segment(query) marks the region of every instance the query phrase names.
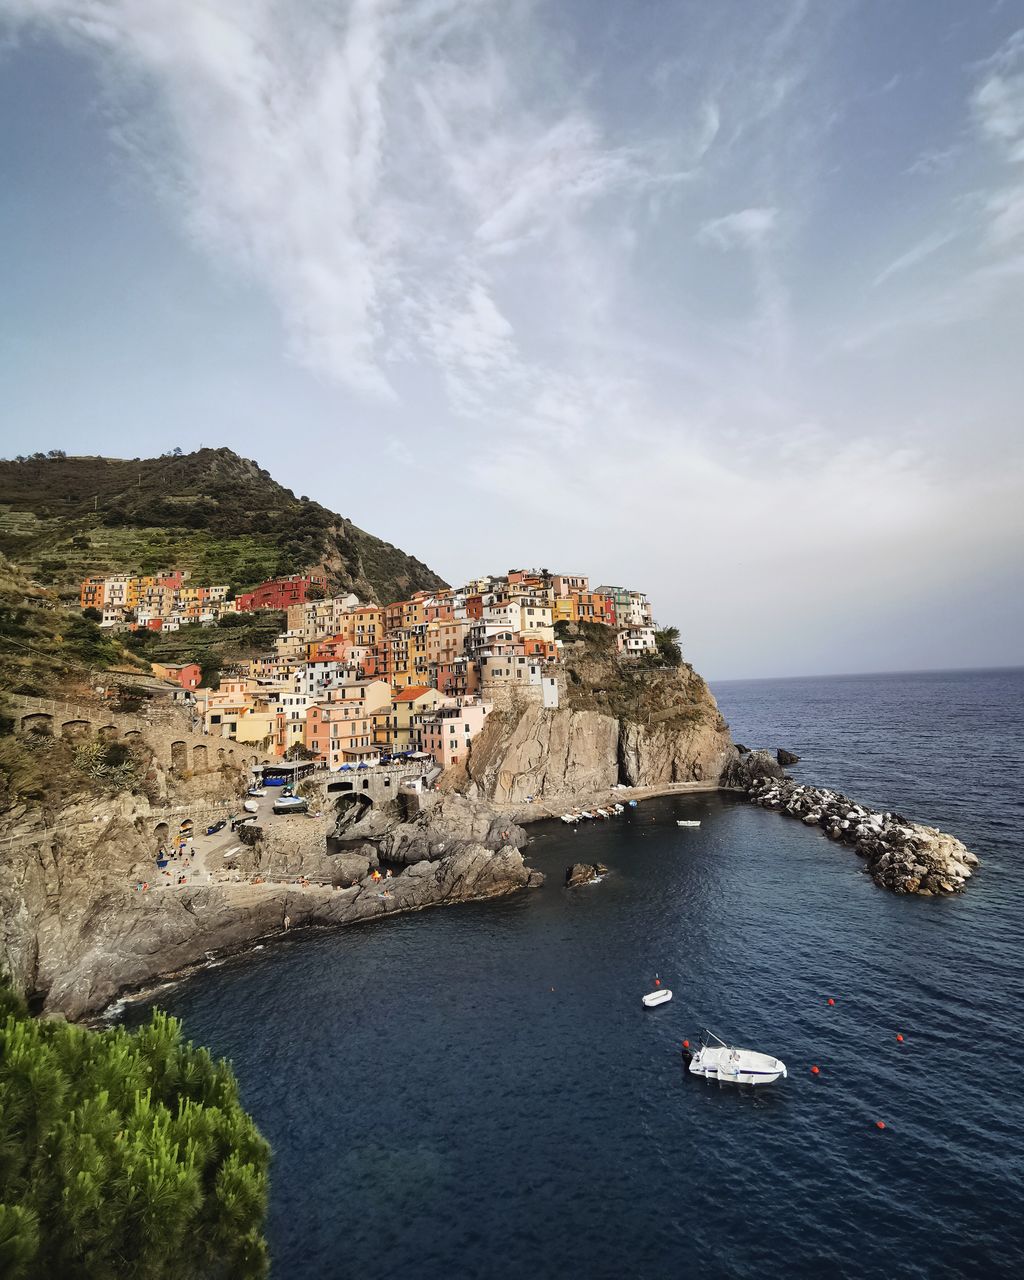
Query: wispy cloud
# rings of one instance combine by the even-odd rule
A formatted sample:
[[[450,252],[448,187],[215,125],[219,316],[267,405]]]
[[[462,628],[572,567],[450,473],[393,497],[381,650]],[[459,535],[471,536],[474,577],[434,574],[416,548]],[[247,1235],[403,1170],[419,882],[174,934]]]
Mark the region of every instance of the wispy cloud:
[[[778,210],[773,207],[750,207],[705,222],[699,229],[698,240],[725,250],[735,248],[749,248],[763,243],[775,231],[778,220]]]
[[[876,288],[896,275],[917,265],[937,252],[956,238],[956,231],[942,233],[936,232],[927,236],[888,264],[874,279],[873,284]]]

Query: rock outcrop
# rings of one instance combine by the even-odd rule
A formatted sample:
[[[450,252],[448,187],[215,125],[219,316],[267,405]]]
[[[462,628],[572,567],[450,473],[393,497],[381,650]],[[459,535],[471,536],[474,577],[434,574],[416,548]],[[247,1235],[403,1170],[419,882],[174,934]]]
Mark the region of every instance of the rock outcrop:
[[[601,878],[609,871],[605,864],[597,863],[593,864],[577,863],[566,869],[565,883],[567,887],[576,887],[591,883]]]
[[[799,763],[800,757],[784,748],[778,747],[776,750],[776,759],[780,765],[786,767]]]
[[[606,654],[567,654],[559,709],[547,709],[533,701],[513,702],[494,712],[472,745],[464,773],[447,781],[470,795],[516,806],[531,799],[569,805],[588,797],[605,794],[618,783],[638,787],[657,787],[675,783],[701,782],[713,786],[736,756],[727,727],[705,682],[685,664],[679,668],[645,666]]]
[[[748,786],[748,797],[761,807],[795,817],[810,826],[819,826],[833,840],[851,845],[866,860],[866,869],[877,884],[897,894],[939,895],[961,892],[980,860],[956,838],[931,827],[912,822],[896,813],[873,811],[852,801],[841,793],[773,777],[755,777]]]
[[[154,880],[155,828],[163,815],[142,797],[129,794],[70,805],[51,828],[41,828],[38,813],[4,825],[10,840],[0,861],[0,965],[40,1008],[75,1018],[101,1007],[121,991],[246,946],[288,926],[349,924],[391,913],[496,896],[540,883],[541,875],[526,867],[519,847],[526,842],[525,832],[489,806],[457,796],[408,797],[409,811],[386,816],[376,833],[368,831],[328,854],[322,820],[295,818],[246,831],[244,848],[209,864],[215,873],[211,884],[136,888]],[[386,862],[390,877],[374,881],[370,874]],[[206,820],[196,808],[196,829],[202,831]]]

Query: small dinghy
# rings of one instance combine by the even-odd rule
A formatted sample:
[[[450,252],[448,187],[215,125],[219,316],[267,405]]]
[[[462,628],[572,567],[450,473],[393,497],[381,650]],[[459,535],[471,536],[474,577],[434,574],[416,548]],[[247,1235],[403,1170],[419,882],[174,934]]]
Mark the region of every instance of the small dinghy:
[[[678,827],[689,828],[699,828],[701,824],[700,820],[677,820],[676,824]]]
[[[700,1038],[700,1046],[696,1052],[690,1052],[688,1042],[684,1042],[683,1055],[690,1073],[723,1083],[759,1085],[774,1083],[780,1076],[785,1078],[788,1074],[785,1064],[770,1055],[730,1046],[706,1030]]]
[[[669,1002],[672,998],[672,991],[666,988],[663,988],[647,994],[642,997],[642,1002],[645,1007],[650,1008]]]

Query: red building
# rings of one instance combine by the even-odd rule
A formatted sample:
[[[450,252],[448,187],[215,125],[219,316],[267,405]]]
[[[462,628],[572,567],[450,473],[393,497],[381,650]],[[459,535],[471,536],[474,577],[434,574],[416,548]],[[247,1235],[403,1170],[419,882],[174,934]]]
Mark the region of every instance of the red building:
[[[175,681],[185,690],[198,688],[201,681],[201,669],[197,663],[181,664],[169,664],[151,663],[153,673],[159,678]]]
[[[312,589],[325,593],[327,585],[326,575],[317,573],[306,575],[293,575],[265,582],[251,592],[240,595],[236,601],[238,611],[245,612],[261,609],[285,610],[291,605],[305,603]]]

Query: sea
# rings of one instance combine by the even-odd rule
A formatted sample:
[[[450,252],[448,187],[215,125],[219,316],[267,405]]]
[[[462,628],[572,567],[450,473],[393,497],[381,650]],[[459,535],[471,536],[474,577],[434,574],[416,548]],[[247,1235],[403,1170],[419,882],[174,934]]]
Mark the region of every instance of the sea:
[[[183,1019],[187,1036],[232,1059],[246,1103],[273,1147],[269,1232],[274,1276],[283,1280],[601,1277],[1019,1277],[1024,1274],[1024,849],[1024,669],[722,682],[713,690],[738,742],[795,751],[794,775],[955,833],[983,860],[965,895],[932,899],[896,897],[874,886],[855,853],[795,821],[719,794],[646,800],[620,818],[574,830],[554,821],[531,826],[528,857],[548,878],[540,890],[335,931],[294,934],[158,992],[155,1001]],[[789,1078],[759,1089],[737,1089],[688,1076],[679,1050],[706,1028],[729,1041],[783,1058]],[[600,882],[568,891],[563,872],[572,861],[604,862],[610,870]],[[648,1011],[640,1000],[660,979],[672,1002]],[[148,1011],[138,1003],[124,1017],[137,1023]],[[700,829],[677,828],[677,818],[700,819]]]

